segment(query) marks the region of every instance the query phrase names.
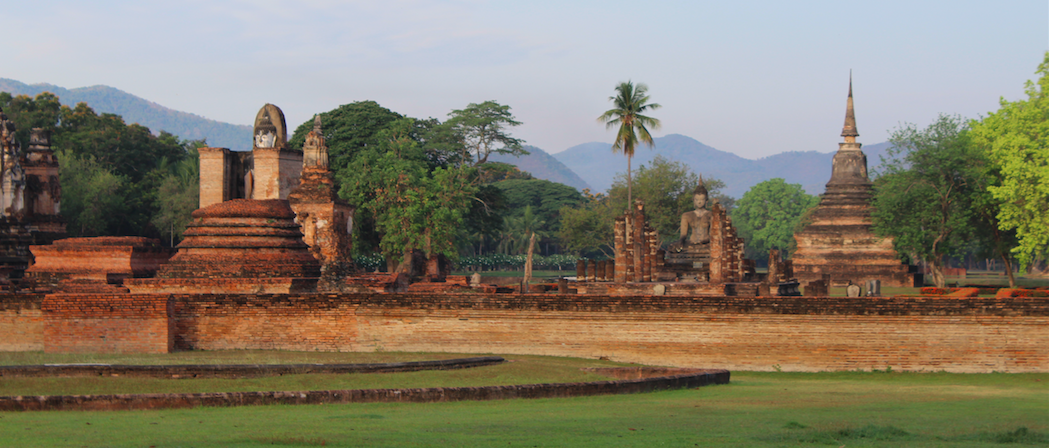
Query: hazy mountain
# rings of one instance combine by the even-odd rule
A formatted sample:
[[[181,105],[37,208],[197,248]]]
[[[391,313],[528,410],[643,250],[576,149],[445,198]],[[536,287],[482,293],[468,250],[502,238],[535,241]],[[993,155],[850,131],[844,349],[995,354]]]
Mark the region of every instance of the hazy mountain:
[[[547,180],[571,186],[581,191],[585,188],[591,188],[587,182],[557,159],[541,149],[533,146],[525,146],[524,148],[531,154],[518,157],[509,155],[495,154],[490,155],[488,160],[498,162],[513,164],[523,171],[531,173],[535,178]]]
[[[725,193],[738,199],[752,186],[762,181],[777,177],[785,179],[789,183],[801,184],[809,194],[819,194],[823,192],[826,182],[830,179],[833,154],[813,151],[801,152],[787,152],[755,160],[748,159],[710,147],[690,137],[676,134],[655,138],[655,148],[641,147],[636,150],[632,162],[633,169],[649,163],[657,154],[669,159],[687,164],[694,172],[722,180],[726,183]],[[577,173],[597,191],[605,191],[610,187],[615,176],[626,171],[626,156],[612,153],[610,144],[593,142],[575,146],[552,156]],[[879,156],[889,146],[888,142],[862,147],[868,158],[868,165],[874,168],[879,162]]]
[[[210,146],[225,147],[235,150],[250,150],[252,130],[252,126],[231,124],[212,120],[196,115],[171,109],[114,88],[102,85],[72,89],[68,89],[50,84],[38,84],[28,85],[15,80],[0,78],[0,91],[5,91],[15,95],[21,94],[35,96],[42,92],[50,92],[58,96],[62,104],[72,107],[79,102],[86,102],[97,113],[112,113],[122,116],[126,124],[137,123],[147,127],[154,132],[164,130],[185,139],[199,139],[206,138]]]

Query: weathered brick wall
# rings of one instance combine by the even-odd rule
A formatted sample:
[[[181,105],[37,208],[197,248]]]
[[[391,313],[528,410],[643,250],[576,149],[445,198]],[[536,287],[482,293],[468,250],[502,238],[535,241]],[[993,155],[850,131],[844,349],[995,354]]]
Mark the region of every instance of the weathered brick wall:
[[[851,370],[855,369],[938,370],[961,372],[1014,372],[1049,371],[1049,299],[828,298],[793,298],[594,296],[442,294],[349,294],[345,295],[255,296],[176,296],[178,348],[211,349],[264,349],[371,351],[377,350],[536,354],[610,359],[656,365],[754,370]]]
[[[168,295],[122,294],[55,294],[44,297],[42,307],[45,316],[44,337],[44,351],[51,353],[99,352],[106,353],[165,353],[172,350],[174,338],[173,328],[170,318],[172,303]]]
[[[18,322],[0,330],[9,333],[20,327],[23,335],[7,339],[31,348],[33,328],[42,327],[47,351],[151,351],[164,346],[159,328],[168,323],[176,349],[264,349],[366,351],[370,350],[532,354],[609,359],[654,365],[752,370],[794,370],[798,371],[878,369],[968,372],[1049,372],[1049,298],[950,298],[928,297],[873,298],[610,296],[589,295],[435,294],[171,295],[170,309],[165,295],[118,295],[55,295],[44,298],[45,323],[32,324],[32,302],[0,309],[0,317]]]
[[[15,294],[0,295],[0,351],[36,351],[43,350],[44,344],[44,316],[41,310],[43,295]]]
[[[549,296],[524,297],[507,295],[478,298],[405,297],[401,300],[368,300],[357,310],[362,350],[455,351],[474,353],[511,353],[602,358],[655,365],[753,370],[794,370],[799,371],[873,369],[979,372],[1003,371],[1012,372],[1049,371],[1049,300],[1027,300],[892,298],[869,299],[829,298],[769,298],[578,297],[571,301]]]
[[[236,349],[260,349],[354,351],[358,349],[357,337],[358,327],[356,316],[357,302],[333,295],[310,294],[306,295],[176,295],[172,322],[176,328],[176,348],[207,350]]]

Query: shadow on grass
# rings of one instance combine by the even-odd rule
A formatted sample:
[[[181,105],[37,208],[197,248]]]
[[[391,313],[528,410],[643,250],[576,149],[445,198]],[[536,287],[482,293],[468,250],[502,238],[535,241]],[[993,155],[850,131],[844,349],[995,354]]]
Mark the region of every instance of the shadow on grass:
[[[1020,427],[1013,431],[987,432],[949,437],[942,437],[913,434],[893,426],[868,425],[861,427],[846,428],[831,430],[811,429],[806,425],[791,420],[783,426],[788,432],[759,437],[759,440],[775,443],[801,443],[827,445],[861,441],[894,442],[912,442],[933,440],[955,442],[977,442],[1003,444],[1043,445],[1049,442],[1049,433],[1031,431],[1025,427]]]

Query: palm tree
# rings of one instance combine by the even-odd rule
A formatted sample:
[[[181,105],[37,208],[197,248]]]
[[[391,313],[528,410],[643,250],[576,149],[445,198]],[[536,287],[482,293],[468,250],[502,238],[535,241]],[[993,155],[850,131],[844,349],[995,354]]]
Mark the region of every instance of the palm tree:
[[[647,128],[660,129],[660,120],[641,114],[649,110],[659,109],[661,105],[654,103],[649,103],[650,98],[647,94],[648,86],[643,83],[639,83],[635,86],[630,80],[616,86],[617,95],[608,98],[615,104],[615,108],[608,110],[598,117],[598,121],[604,123],[607,129],[619,126],[615,141],[612,147],[613,152],[623,152],[628,158],[628,197],[627,208],[632,207],[631,159],[634,154],[636,144],[639,140],[650,147],[654,147],[654,142]]]

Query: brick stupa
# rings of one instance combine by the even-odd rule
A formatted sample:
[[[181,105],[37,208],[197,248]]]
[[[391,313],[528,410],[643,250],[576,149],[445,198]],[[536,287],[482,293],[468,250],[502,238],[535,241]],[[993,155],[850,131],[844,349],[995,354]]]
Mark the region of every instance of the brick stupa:
[[[185,232],[183,241],[177,246],[178,253],[158,270],[156,279],[129,281],[126,285],[134,292],[189,292],[222,293],[250,292],[279,293],[301,292],[314,289],[320,273],[320,265],[304,242],[293,212],[286,200],[271,199],[267,200],[235,199],[201,208],[192,213],[193,221]]]
[[[859,135],[857,130],[853,104],[852,84],[850,79],[846,116],[842,135],[844,139],[833,159],[832,175],[817,209],[811,216],[812,222],[794,236],[797,243],[797,249],[793,256],[793,268],[795,276],[803,285],[829,274],[831,286],[844,286],[849,283],[862,284],[868,280],[880,280],[884,286],[914,286],[914,275],[908,274],[909,268],[900,262],[893,247],[893,239],[879,237],[873,233],[870,202],[872,195],[872,185],[868,177],[867,158],[856,139]]]
[[[288,194],[289,203],[296,216],[296,222],[301,226],[304,241],[309,247],[310,252],[321,263],[322,281],[323,289],[333,289],[340,280],[356,271],[350,254],[351,246],[351,235],[354,212],[353,207],[337,196],[337,186],[328,165],[328,149],[322,132],[320,116],[315,116],[313,130],[306,135],[303,150],[303,166],[301,171],[300,184]]]

